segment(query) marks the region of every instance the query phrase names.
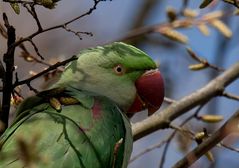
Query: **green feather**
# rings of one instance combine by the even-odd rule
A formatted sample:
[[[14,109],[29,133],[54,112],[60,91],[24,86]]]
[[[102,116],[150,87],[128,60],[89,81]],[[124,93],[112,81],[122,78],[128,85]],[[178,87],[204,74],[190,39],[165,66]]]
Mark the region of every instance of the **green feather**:
[[[12,124],[0,138],[1,149],[0,154],[0,167],[16,168],[21,167],[56,168],[126,168],[130,157],[133,141],[130,123],[124,112],[131,106],[136,94],[135,81],[147,70],[156,69],[156,64],[147,54],[132,46],[119,42],[108,45],[84,50],[78,55],[78,59],[70,63],[66,68],[57,82],[51,88],[25,100],[20,106],[17,111],[17,116]],[[61,104],[59,100],[62,98],[73,98],[75,103],[67,105]],[[120,65],[123,69],[124,73],[120,75],[115,72],[115,67]]]
[[[59,113],[48,104],[43,102],[31,109],[30,113],[17,122],[11,127],[6,132],[1,138],[2,150],[3,155],[10,155],[5,159],[0,161],[0,167],[20,167],[24,166],[24,159],[17,155],[19,148],[19,138],[24,137],[26,142],[34,136],[39,136],[39,141],[36,141],[35,147],[37,152],[36,161],[32,155],[29,159],[29,165],[37,165],[37,167],[85,167],[89,168],[112,167],[127,167],[129,157],[126,154],[125,158],[123,153],[131,153],[132,144],[132,140],[128,141],[126,139],[132,139],[131,131],[129,122],[125,115],[111,102],[109,100],[102,97],[90,97],[79,91],[71,92],[72,88],[71,88],[65,92],[71,96],[80,97],[79,102],[85,97],[89,100],[100,104],[100,116],[94,116],[92,109],[81,104],[72,105],[63,107],[61,112]],[[123,137],[123,143],[118,152],[116,160],[114,163],[114,145]],[[26,100],[31,102],[31,99]]]

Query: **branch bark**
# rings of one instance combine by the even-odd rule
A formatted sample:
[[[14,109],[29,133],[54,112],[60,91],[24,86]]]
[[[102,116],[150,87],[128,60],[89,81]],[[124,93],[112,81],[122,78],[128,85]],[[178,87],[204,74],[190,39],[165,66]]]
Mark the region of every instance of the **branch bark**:
[[[198,146],[193,150],[187,154],[184,158],[177,162],[173,167],[174,168],[185,168],[190,166],[191,165],[203,155],[220,142],[227,136],[232,133],[237,132],[239,132],[238,122],[239,120],[239,108],[234,115],[219,129],[211,136],[204,141]]]
[[[2,110],[0,114],[0,118],[2,123],[2,127],[0,129],[0,133],[2,133],[8,126],[8,120],[10,107],[11,95],[13,87],[12,86],[13,75],[14,67],[14,58],[15,46],[12,45],[15,43],[16,36],[15,33],[15,28],[9,24],[8,19],[5,13],[3,13],[3,19],[5,23],[5,27],[7,28],[7,35],[8,37],[7,48],[8,46],[7,51],[4,55],[3,58],[4,63],[5,61],[6,68],[5,73],[3,77],[3,93],[2,106]]]
[[[214,79],[202,88],[183,98],[173,103],[159,113],[154,114],[146,119],[140,122],[136,123],[132,125],[132,129],[134,138],[135,141],[157,130],[161,129],[166,128],[169,126],[170,122],[192,109],[198,105],[202,104],[207,102],[214,97],[222,95],[225,88],[227,86],[238,78],[239,78],[239,62],[237,62],[237,63],[233,65],[227,70],[223,73]]]

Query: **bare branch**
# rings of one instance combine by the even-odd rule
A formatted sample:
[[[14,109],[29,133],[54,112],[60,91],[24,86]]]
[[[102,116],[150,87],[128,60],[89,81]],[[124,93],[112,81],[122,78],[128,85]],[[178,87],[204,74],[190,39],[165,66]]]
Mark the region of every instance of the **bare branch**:
[[[13,3],[26,4],[37,4],[37,2],[32,2],[24,0],[3,0],[3,2]]]
[[[43,29],[39,31],[39,30],[28,36],[29,37],[22,38],[17,41],[16,41],[14,45],[17,46],[22,43],[26,41],[30,41],[28,40],[31,39],[40,34],[45,32],[61,28],[65,29],[65,27],[73,22],[75,22],[75,21],[80,19],[86,16],[91,14],[95,9],[96,11],[96,8],[99,3],[100,2],[104,0],[94,0],[94,4],[88,11],[83,14],[72,19],[62,24],[51,27],[44,29]]]
[[[171,142],[176,134],[178,130],[175,130],[169,137],[167,142],[166,143],[165,148],[164,148],[162,156],[159,167],[162,168],[163,168],[166,157],[168,150],[169,147]],[[204,106],[204,104],[200,106],[196,109],[196,110],[193,115],[191,115],[183,121],[180,125],[180,127],[182,127],[192,119],[198,115],[198,114]],[[191,136],[191,133],[190,134]]]
[[[207,61],[207,60],[196,55],[196,53],[191,50],[193,49],[187,48],[187,51],[192,58],[198,62],[202,64],[206,67],[209,67],[217,71],[222,72],[226,70],[222,68],[212,64]]]
[[[204,17],[205,15],[200,18],[196,19],[188,18],[179,19],[174,21],[175,22],[157,24],[149,26],[142,27],[135,29],[131,31],[124,37],[116,41],[127,41],[135,39],[143,35],[146,35],[152,33],[157,33],[169,28],[171,29],[182,28],[187,28],[190,26],[199,26],[197,25],[208,23],[212,21],[213,20],[221,18],[223,15],[219,14],[221,15],[215,15],[208,17]]]
[[[18,47],[23,50],[22,53],[22,55],[27,62],[32,62],[27,59],[30,59],[38,63],[45,65],[50,66],[50,64],[46,62],[44,62],[42,58],[43,58],[39,52],[37,47],[31,39],[29,40],[30,42],[33,46],[35,51],[40,58],[40,59],[37,58],[30,54],[29,51],[28,51],[23,43],[21,43]],[[4,27],[0,24],[0,33],[6,40],[7,38],[7,32]]]
[[[42,64],[43,65],[50,66],[52,65],[44,61],[40,58],[40,59],[36,57],[29,53],[29,52],[25,46],[24,43],[21,43],[19,46],[20,49],[22,49],[21,55],[20,56],[24,58],[27,62],[34,62]],[[36,50],[35,51],[36,53]]]
[[[238,123],[239,117],[239,108],[232,117],[219,129],[209,137],[206,139],[193,150],[187,154],[184,158],[177,162],[173,167],[174,168],[183,168],[188,167],[191,165],[203,155],[209,151],[210,149],[214,147],[219,143],[227,136],[232,133],[237,132],[239,131]]]
[[[238,8],[239,8],[239,4],[238,0],[222,0],[225,2],[229,4],[231,4]]]
[[[164,149],[163,155],[161,160],[160,167],[163,167],[164,162],[164,158],[165,158],[167,153],[167,149],[170,144],[170,143],[173,139],[173,138],[176,134],[178,130],[174,130],[172,134],[167,138],[158,143],[151,146],[142,151],[133,157],[131,158],[130,163],[134,161],[142,156],[147,153],[155,149],[159,148],[166,143],[166,145]],[[194,114],[191,115],[183,121],[180,125],[180,127],[184,126],[185,124],[195,117],[197,117],[197,116],[200,111],[204,106],[205,105],[202,105],[198,107],[194,113]],[[190,134],[191,136],[191,133]]]
[[[239,148],[235,148],[230,146],[223,143],[221,143],[217,146],[221,147],[220,146],[232,151],[239,153]]]
[[[63,29],[65,29],[65,30],[74,34],[79,37],[80,40],[82,40],[82,37],[79,35],[83,34],[91,36],[93,36],[93,33],[89,32],[85,32],[77,31],[78,32],[74,31],[66,26],[64,26]]]
[[[4,63],[5,61],[6,68],[3,80],[3,93],[2,106],[2,110],[0,114],[0,119],[4,126],[3,130],[1,129],[0,131],[1,133],[5,131],[5,130],[8,126],[8,122],[9,112],[10,108],[11,94],[13,90],[12,84],[14,67],[14,57],[15,47],[13,47],[13,45],[15,42],[16,37],[15,32],[15,28],[9,24],[8,19],[5,13],[3,13],[3,19],[5,23],[5,27],[7,28],[7,35],[8,37],[7,48],[8,46],[7,51],[4,55],[3,58]]]
[[[157,148],[159,148],[163,146],[168,140],[170,138],[168,138],[164,140],[159,143],[153,145],[145,149],[133,157],[131,158],[130,163],[136,160],[145,154]]]
[[[40,54],[38,49],[36,45],[35,44],[32,39],[27,40],[31,43],[35,51],[39,57],[43,60],[44,60],[44,57]]]
[[[227,98],[232,99],[238,101],[239,101],[239,96],[238,95],[230,94],[232,93],[223,92],[222,95],[223,96]]]
[[[43,30],[43,28],[42,27],[39,19],[35,9],[35,5],[34,7],[35,4],[29,4],[29,7],[28,4],[24,3],[23,5],[28,11],[32,16],[36,22],[38,27],[38,30],[39,32]]]
[[[219,76],[214,79],[205,86],[204,87],[189,95],[184,97],[181,99],[173,103],[159,113],[156,113],[144,120],[140,122],[133,124],[132,128],[133,132],[134,140],[140,139],[141,138],[159,129],[161,129],[169,127],[170,122],[187,112],[196,106],[207,102],[214,97],[218,96],[222,94],[226,86],[227,86],[239,77],[239,62],[238,62],[232,66],[227,70]]]
[[[72,56],[72,57],[66,60],[61,62],[57,62],[56,64],[52,65],[43,71],[27,79],[20,81],[17,80],[14,84],[13,86],[14,88],[20,85],[27,84],[30,89],[35,91],[36,92],[38,91],[36,90],[33,88],[32,88],[30,84],[32,80],[34,80],[39,77],[51,71],[56,69],[61,66],[65,65],[70,62],[75,60],[79,58],[76,56]]]

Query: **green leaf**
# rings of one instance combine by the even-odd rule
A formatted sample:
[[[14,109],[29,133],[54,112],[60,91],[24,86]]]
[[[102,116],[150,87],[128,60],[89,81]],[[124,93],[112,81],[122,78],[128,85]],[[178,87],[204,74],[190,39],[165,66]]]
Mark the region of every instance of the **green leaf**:
[[[200,8],[204,8],[208,6],[213,0],[204,0],[199,7]]]
[[[20,14],[20,8],[18,3],[10,3],[10,4],[12,8],[16,14]]]

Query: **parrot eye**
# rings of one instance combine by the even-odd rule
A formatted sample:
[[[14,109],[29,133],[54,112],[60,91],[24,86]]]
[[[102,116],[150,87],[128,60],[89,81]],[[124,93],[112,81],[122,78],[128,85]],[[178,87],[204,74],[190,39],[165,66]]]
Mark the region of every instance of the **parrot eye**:
[[[113,68],[114,72],[118,75],[123,75],[125,72],[125,68],[120,64],[117,65]]]

